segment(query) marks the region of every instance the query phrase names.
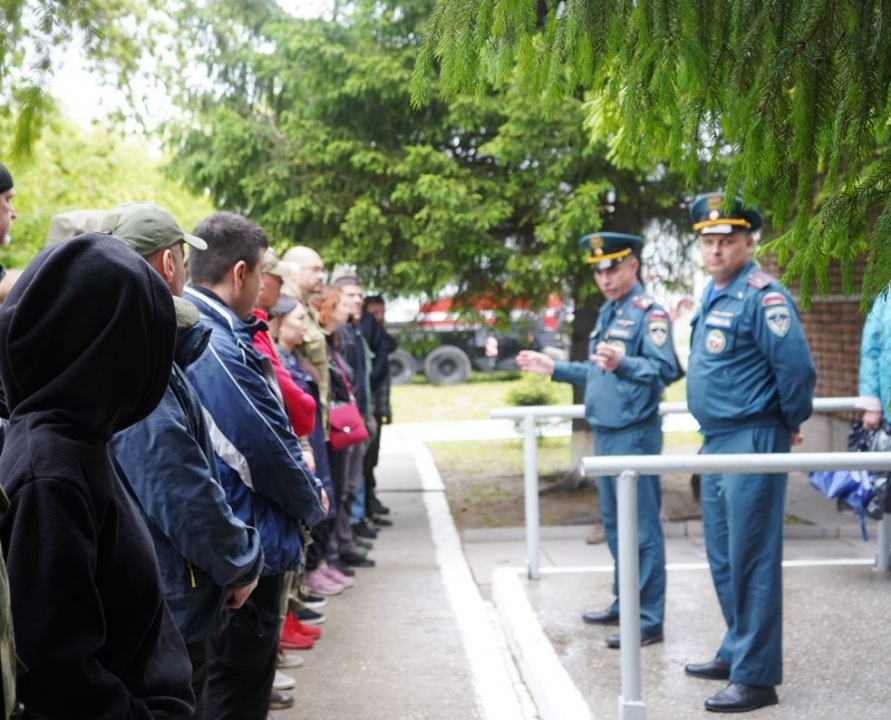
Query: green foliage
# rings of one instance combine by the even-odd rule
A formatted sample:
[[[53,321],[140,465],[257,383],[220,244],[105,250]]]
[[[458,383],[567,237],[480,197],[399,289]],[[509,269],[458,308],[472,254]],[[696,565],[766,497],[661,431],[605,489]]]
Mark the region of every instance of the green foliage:
[[[443,99],[519,81],[531,101],[553,116],[583,88],[592,94],[588,110],[593,138],[608,141],[618,164],[647,168],[660,160],[692,181],[700,176],[703,159],[728,165],[727,189],[768,209],[775,229],[785,233],[769,245],[788,266],[787,276],[800,276],[805,304],[815,286],[825,290],[829,264],[838,261],[851,291],[854,259],[866,253],[868,263],[863,289],[865,304],[891,281],[891,163],[888,159],[891,104],[891,0],[721,0],[711,3],[692,0],[525,2],[480,2],[476,0],[438,0],[413,75],[413,102],[420,107],[435,97],[434,87]]]
[[[0,0],[0,118],[15,118],[11,146],[7,149],[14,160],[24,160],[30,156],[53,107],[53,102],[47,87],[56,64],[64,61],[64,54],[74,42],[79,41],[86,57],[95,71],[125,87],[127,78],[134,72],[142,44],[150,46],[147,20],[151,10],[164,5],[158,0],[31,0]]]
[[[16,192],[14,205],[19,216],[12,228],[12,243],[0,249],[0,262],[6,267],[23,267],[43,247],[51,218],[55,213],[74,209],[107,208],[130,200],[150,200],[167,208],[184,228],[189,229],[212,211],[209,199],[186,192],[180,182],[171,180],[161,172],[162,158],[154,157],[145,144],[133,141],[123,141],[101,128],[85,133],[69,122],[55,118],[49,121],[28,163],[6,162],[14,178]]]
[[[527,102],[528,90],[516,83],[443,102],[431,94],[424,108],[411,109],[411,82],[432,1],[354,3],[333,22],[292,19],[271,2],[242,3],[220,0],[188,9],[179,20],[180,56],[200,65],[202,70],[185,76],[178,67],[171,68],[172,94],[182,102],[182,121],[168,126],[174,171],[196,190],[209,188],[217,206],[245,213],[265,228],[280,249],[300,242],[319,249],[326,261],[357,265],[369,286],[391,293],[436,293],[453,284],[464,294],[495,289],[506,308],[519,296],[536,303],[567,287],[578,297],[591,290],[591,275],[578,260],[578,237],[607,223],[611,228],[638,231],[654,218],[669,231],[684,221],[679,206],[683,185],[677,175],[617,166],[608,160],[606,143],[590,144],[583,98],[570,97],[550,118]],[[507,19],[496,3],[485,4],[497,24]],[[464,51],[451,55],[448,62],[466,71]],[[683,253],[674,253],[672,267],[681,269]],[[458,37],[466,51],[469,39]]]
[[[532,406],[556,404],[559,400],[555,386],[548,377],[527,373],[523,373],[519,381],[514,382],[507,394],[507,400],[510,405],[517,406]]]

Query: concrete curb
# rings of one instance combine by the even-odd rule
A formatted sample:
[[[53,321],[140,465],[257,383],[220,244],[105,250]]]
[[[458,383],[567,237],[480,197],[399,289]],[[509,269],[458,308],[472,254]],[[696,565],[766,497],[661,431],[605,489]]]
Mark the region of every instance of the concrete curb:
[[[524,704],[521,691],[525,689],[516,687],[510,675],[509,664],[513,661],[499,643],[497,634],[468,564],[444,494],[440,492],[430,492],[443,489],[442,481],[429,450],[421,443],[406,443],[401,449],[414,457],[424,491],[424,501],[441,576],[456,620],[457,630],[461,636],[474,681],[474,690],[482,717],[496,720],[503,717],[520,718],[533,718],[532,710]]]
[[[593,712],[563,666],[542,628],[523,587],[517,569],[495,569],[492,584],[492,596],[506,636],[521,674],[531,693],[542,720],[594,720]]]

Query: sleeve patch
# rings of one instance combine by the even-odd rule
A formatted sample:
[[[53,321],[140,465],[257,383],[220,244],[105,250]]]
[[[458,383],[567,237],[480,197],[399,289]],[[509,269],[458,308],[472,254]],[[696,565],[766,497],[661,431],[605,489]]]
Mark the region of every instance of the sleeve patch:
[[[656,346],[661,348],[667,343],[669,335],[668,317],[664,312],[658,316],[654,313],[650,315],[648,323],[648,335],[650,339]]]
[[[767,307],[777,305],[784,305],[788,304],[787,298],[782,294],[778,292],[767,292],[762,299],[762,306]]]
[[[776,336],[782,338],[789,332],[791,325],[791,314],[788,306],[784,304],[782,305],[776,305],[765,307],[765,319],[768,329]]]
[[[664,320],[668,320],[668,315],[666,311],[659,307],[655,307],[648,313],[648,318],[651,320],[655,320],[659,319]]]

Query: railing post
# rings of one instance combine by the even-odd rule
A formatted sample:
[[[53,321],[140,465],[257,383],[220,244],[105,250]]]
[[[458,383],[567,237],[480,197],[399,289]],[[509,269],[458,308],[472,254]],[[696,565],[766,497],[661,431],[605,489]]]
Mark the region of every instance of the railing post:
[[[627,469],[618,477],[618,543],[620,627],[621,694],[618,700],[619,720],[646,720],[646,706],[641,697],[640,620],[639,549],[638,506],[638,473]]]
[[[889,572],[891,569],[891,558],[889,558],[889,543],[891,543],[891,517],[886,513],[878,524],[878,530],[876,562],[875,569],[878,572]]]
[[[539,504],[538,485],[537,456],[536,417],[527,414],[524,418],[524,433],[523,437],[524,459],[524,490],[527,550],[528,578],[532,580],[540,580],[539,566],[540,560]]]

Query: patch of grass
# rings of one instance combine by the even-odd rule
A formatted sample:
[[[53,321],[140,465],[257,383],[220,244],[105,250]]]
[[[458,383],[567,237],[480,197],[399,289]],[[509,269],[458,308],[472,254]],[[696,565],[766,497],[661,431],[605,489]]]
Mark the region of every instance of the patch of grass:
[[[394,421],[400,423],[475,420],[489,419],[489,409],[510,406],[507,396],[511,388],[516,386],[516,380],[479,380],[472,377],[470,383],[453,386],[436,386],[425,383],[412,383],[392,388],[391,399]],[[564,383],[553,383],[554,396],[560,404],[572,404],[571,386]]]
[[[663,434],[663,444],[664,448],[670,448],[687,447],[691,448],[691,452],[696,452],[696,450],[702,446],[702,436],[697,432],[667,432]]]
[[[683,377],[665,389],[664,400],[669,402],[686,401],[686,377]]]

